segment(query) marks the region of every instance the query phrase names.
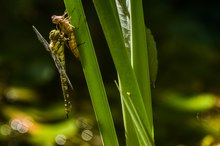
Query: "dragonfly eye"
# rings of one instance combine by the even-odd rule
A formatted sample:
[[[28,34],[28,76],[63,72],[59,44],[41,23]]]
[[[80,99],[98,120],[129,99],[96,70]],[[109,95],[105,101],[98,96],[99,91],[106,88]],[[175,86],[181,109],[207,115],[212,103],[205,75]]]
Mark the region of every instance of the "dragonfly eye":
[[[61,34],[59,30],[53,29],[55,30],[50,31],[49,35],[49,39],[52,40],[58,40],[61,36]]]

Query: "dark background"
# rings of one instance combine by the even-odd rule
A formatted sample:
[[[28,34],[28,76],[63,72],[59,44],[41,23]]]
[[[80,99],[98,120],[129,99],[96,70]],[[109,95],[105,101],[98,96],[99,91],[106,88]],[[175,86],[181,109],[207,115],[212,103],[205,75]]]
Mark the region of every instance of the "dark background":
[[[145,21],[147,26],[151,29],[157,43],[159,66],[158,79],[157,77],[156,88],[152,89],[155,135],[156,146],[203,146],[216,145],[220,143],[220,102],[219,98],[220,88],[219,68],[220,62],[220,33],[219,29],[220,23],[220,17],[219,4],[212,2],[193,1],[181,0],[177,1],[173,0],[146,0],[144,4]],[[59,75],[49,54],[40,43],[37,38],[32,29],[34,24],[47,40],[49,31],[56,27],[51,22],[50,17],[55,14],[59,15],[63,14],[65,8],[62,0],[19,0],[15,1],[9,0],[0,2],[1,7],[0,40],[0,133],[0,144],[13,146],[22,145],[45,145],[48,141],[53,145],[57,145],[54,140],[47,138],[42,134],[53,131],[59,131],[58,125],[65,125],[69,121],[79,121],[80,118],[86,119],[88,125],[92,125],[94,134],[98,134],[90,99],[87,89],[80,62],[76,60],[68,50],[66,52],[67,72],[74,87],[73,96],[73,112],[70,119],[66,119],[64,110],[62,93],[60,85]],[[91,1],[85,1],[84,6],[87,19],[91,32],[99,63],[114,117],[121,145],[124,145],[124,136],[120,112],[121,112],[118,94],[114,82],[117,77],[100,25]],[[11,124],[14,119],[22,121],[27,118],[35,125],[38,125],[38,128],[30,126],[27,132],[23,132],[12,128]],[[69,136],[66,145],[86,145],[79,135],[81,131],[78,126],[75,133],[70,130],[71,136]],[[86,144],[98,145],[94,139]],[[39,138],[38,143],[31,140]],[[50,126],[54,130],[48,130]],[[54,134],[47,134],[52,137]]]

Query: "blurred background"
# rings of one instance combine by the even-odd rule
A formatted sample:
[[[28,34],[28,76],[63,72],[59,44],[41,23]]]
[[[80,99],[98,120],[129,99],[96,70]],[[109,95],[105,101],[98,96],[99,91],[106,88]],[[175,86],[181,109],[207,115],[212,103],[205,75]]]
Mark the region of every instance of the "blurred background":
[[[67,119],[65,113],[62,92],[60,84],[59,74],[50,55],[39,41],[32,29],[33,24],[48,41],[48,32],[56,27],[51,22],[50,17],[55,14],[62,15],[65,9],[63,1],[59,0],[19,0],[15,1],[9,0],[0,2],[1,7],[0,40],[1,44],[0,49],[0,145],[9,146],[51,146],[62,145],[87,146],[92,145],[97,146],[101,145],[100,137],[94,115],[88,91],[82,70],[80,62],[76,60],[67,48],[66,51],[67,73],[74,87],[74,91],[71,93],[72,97],[73,110]],[[155,38],[157,44],[159,64],[159,68],[158,77],[156,83],[156,88],[152,88],[155,136],[156,145],[161,146],[220,146],[220,78],[218,77],[220,73],[220,33],[219,29],[220,23],[220,17],[219,4],[197,1],[181,0],[177,1],[173,0],[148,0],[144,2],[144,9],[146,24],[151,30]],[[123,123],[121,117],[120,101],[118,91],[113,81],[118,78],[97,17],[91,1],[86,1],[84,4],[85,12],[90,29],[102,74],[105,84],[119,139],[121,145],[125,145]]]

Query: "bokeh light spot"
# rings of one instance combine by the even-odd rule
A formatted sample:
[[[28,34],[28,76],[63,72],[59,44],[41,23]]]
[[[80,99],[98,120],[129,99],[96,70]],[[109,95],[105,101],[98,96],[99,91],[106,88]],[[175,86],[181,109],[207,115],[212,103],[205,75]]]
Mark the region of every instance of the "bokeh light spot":
[[[11,129],[9,125],[5,124],[0,127],[0,132],[1,134],[7,136],[5,135],[10,135],[11,131]]]
[[[93,132],[90,130],[83,130],[82,134],[81,135],[82,139],[86,141],[90,141],[93,137]]]
[[[58,145],[64,145],[66,142],[66,136],[62,134],[60,134],[56,136],[55,141]]]

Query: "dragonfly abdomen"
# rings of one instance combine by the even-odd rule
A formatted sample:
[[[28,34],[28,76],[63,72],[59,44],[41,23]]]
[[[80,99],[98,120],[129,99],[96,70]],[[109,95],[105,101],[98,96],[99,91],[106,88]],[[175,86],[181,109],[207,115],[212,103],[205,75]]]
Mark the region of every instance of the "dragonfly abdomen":
[[[70,97],[68,89],[69,90],[68,82],[64,75],[62,74],[60,74],[62,88],[64,100],[64,103],[65,111],[68,117],[68,113],[71,111],[72,107],[70,100]]]

